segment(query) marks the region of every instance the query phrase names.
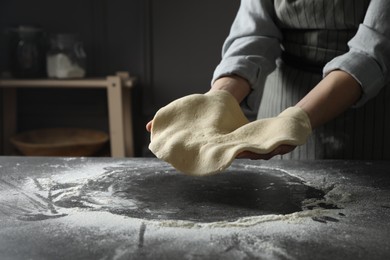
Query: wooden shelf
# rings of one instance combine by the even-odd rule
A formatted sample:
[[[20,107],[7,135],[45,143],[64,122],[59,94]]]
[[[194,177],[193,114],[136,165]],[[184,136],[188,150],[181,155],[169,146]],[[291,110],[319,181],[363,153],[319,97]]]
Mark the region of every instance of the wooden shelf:
[[[23,87],[30,88],[28,87],[37,88],[41,88],[45,87],[56,88],[54,87],[63,88],[107,88],[107,87],[111,81],[107,78],[96,78],[74,79],[0,79],[0,87],[7,88]],[[123,78],[122,85],[124,87],[132,88],[134,85],[136,79],[133,77],[127,77]]]
[[[111,148],[111,155],[114,157],[134,156],[132,120],[131,101],[131,88],[136,84],[136,77],[130,77],[127,72],[119,72],[115,75],[102,78],[66,79],[0,79],[0,88],[3,88],[3,119],[4,123],[2,141],[3,150],[4,154],[10,154],[13,149],[9,139],[16,131],[17,127],[16,98],[16,88],[79,88],[88,89],[105,88],[107,91],[110,139]]]

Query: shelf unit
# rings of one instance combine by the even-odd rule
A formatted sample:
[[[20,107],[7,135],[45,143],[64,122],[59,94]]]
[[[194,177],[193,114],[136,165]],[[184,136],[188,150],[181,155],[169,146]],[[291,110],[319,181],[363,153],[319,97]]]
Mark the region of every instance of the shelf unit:
[[[111,75],[104,78],[63,79],[0,79],[0,86],[3,90],[3,98],[2,102],[3,110],[3,134],[1,138],[4,154],[11,154],[13,150],[12,144],[9,142],[11,136],[16,133],[17,127],[17,115],[16,90],[19,88],[70,88],[97,89],[102,88],[107,90],[109,131],[111,155],[113,157],[130,157],[134,156],[133,130],[132,125],[131,96],[131,88],[135,86],[136,78],[131,76],[126,72],[119,72],[115,75]]]

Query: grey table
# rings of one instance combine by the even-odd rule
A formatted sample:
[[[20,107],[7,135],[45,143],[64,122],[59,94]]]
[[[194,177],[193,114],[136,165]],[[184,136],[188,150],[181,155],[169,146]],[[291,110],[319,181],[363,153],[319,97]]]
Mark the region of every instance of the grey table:
[[[390,162],[328,161],[260,161],[238,160],[224,173],[207,177],[190,177],[177,172],[168,165],[156,159],[67,158],[0,157],[0,259],[390,259]]]

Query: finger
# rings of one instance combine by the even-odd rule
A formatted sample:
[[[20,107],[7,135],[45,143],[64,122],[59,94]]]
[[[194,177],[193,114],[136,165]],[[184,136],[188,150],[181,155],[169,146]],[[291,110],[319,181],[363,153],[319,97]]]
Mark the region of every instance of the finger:
[[[150,121],[146,124],[146,130],[149,132],[151,132],[153,121],[152,120]]]

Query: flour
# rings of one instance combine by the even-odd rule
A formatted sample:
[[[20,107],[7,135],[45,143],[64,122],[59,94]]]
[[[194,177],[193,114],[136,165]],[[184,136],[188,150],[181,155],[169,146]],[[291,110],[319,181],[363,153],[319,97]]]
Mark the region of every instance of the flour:
[[[212,207],[212,199],[210,204],[199,204],[216,214],[222,214],[220,218],[206,221],[189,219],[181,219],[176,216],[188,216],[183,214],[182,204],[170,204],[169,198],[164,193],[166,189],[171,190],[172,187],[183,185],[188,188],[205,185],[205,182],[186,182],[189,178],[171,171],[169,167],[160,167],[160,171],[149,174],[154,177],[148,181],[148,176],[137,171],[138,165],[132,164],[131,169],[126,165],[111,165],[95,163],[91,164],[81,164],[74,169],[68,169],[64,166],[53,165],[53,169],[59,169],[60,173],[50,177],[32,178],[26,178],[21,188],[20,197],[13,196],[13,200],[18,200],[20,208],[20,219],[31,220],[62,218],[85,224],[84,221],[96,225],[105,219],[116,218],[122,226],[125,222],[131,225],[143,221],[151,225],[164,228],[186,228],[190,229],[250,227],[270,222],[298,222],[332,213],[323,206],[331,205],[330,209],[336,209],[347,204],[351,197],[347,191],[347,187],[336,186],[323,197],[307,199],[302,202],[302,211],[289,214],[279,214],[267,213],[256,216],[248,210],[249,215],[231,215],[236,217],[228,219],[228,215],[234,213],[234,208],[227,207],[223,212],[219,213],[220,209]],[[272,190],[278,187],[283,189],[284,185],[292,185],[296,197],[301,192],[306,192],[296,182],[295,177],[290,176],[288,172],[282,169],[263,167],[243,167],[250,173],[256,172],[255,176],[265,176],[253,187],[244,182],[245,189],[253,190],[250,194],[254,195],[259,190],[270,190],[268,194],[273,194]],[[234,166],[227,174],[231,178],[237,174],[237,178],[230,179],[233,183],[246,176],[246,172],[240,172],[241,167]],[[134,193],[134,189],[147,190],[153,189],[151,194],[161,194],[157,197],[144,198],[148,193]],[[218,175],[209,178],[221,178],[216,182],[227,187],[229,178]],[[204,191],[219,190],[218,186],[211,186]],[[234,193],[244,188],[240,186],[232,186]],[[21,203],[26,195],[28,199],[25,204]],[[159,201],[153,201],[153,206],[149,203],[150,199]],[[189,214],[197,213],[190,209]],[[304,182],[299,177],[297,182]],[[275,203],[286,203],[281,200]],[[162,185],[161,189],[153,190]],[[266,182],[270,182],[267,187]]]
[[[350,188],[344,186],[338,185],[337,186],[327,193],[326,196],[327,201],[336,203],[340,205],[344,205],[353,201],[353,195],[347,190],[350,190]]]
[[[163,198],[161,207],[153,208],[138,197],[146,195],[130,193],[135,189],[149,189],[161,184],[166,185],[173,181],[172,177],[179,176],[180,183],[173,182],[174,186],[184,184],[189,189],[193,183],[181,181],[189,179],[184,176],[172,173],[169,166],[160,167],[160,172],[150,173],[151,176],[162,176],[158,178],[152,178],[150,182],[143,182],[149,178],[137,171],[139,165],[111,165],[96,163],[92,164],[84,163],[73,169],[69,169],[65,166],[53,165],[53,169],[59,169],[60,173],[50,177],[32,178],[26,178],[20,189],[14,191],[12,199],[18,202],[19,208],[14,207],[13,212],[18,214],[24,220],[46,220],[60,218],[75,225],[94,225],[99,226],[103,223],[110,222],[109,228],[117,228],[138,225],[143,222],[158,228],[202,229],[219,228],[240,228],[251,227],[272,222],[298,223],[324,216],[334,216],[354,200],[350,187],[332,184],[327,185],[332,188],[322,198],[313,198],[302,201],[302,211],[295,212],[290,214],[270,214],[242,216],[234,219],[211,221],[205,222],[175,218],[178,209],[176,204],[169,205]],[[279,184],[273,182],[279,182],[277,176],[287,183],[281,185],[295,185],[295,177],[291,176],[289,172],[275,167],[239,167],[235,166],[227,173],[230,177],[235,176],[236,171],[243,168],[249,172],[255,172],[259,176],[264,176],[261,181],[270,182],[268,187],[261,183],[255,188],[262,189],[272,189]],[[226,187],[228,178],[221,176],[215,176],[211,178],[223,178],[219,182]],[[159,196],[164,198],[164,188],[156,191]],[[264,173],[265,172],[277,179],[268,179]],[[241,179],[245,176],[245,172],[237,172]],[[153,216],[152,219],[139,218],[140,216]],[[303,179],[296,175],[299,181],[303,182]],[[128,212],[141,212],[139,215]],[[230,211],[227,207],[225,215]],[[151,163],[151,170],[155,166]],[[209,189],[215,190],[216,186]],[[195,185],[203,185],[201,182]],[[19,197],[14,195],[18,192]],[[250,185],[245,188],[250,189]],[[300,186],[291,186],[297,188]],[[127,174],[131,171],[131,175]],[[214,210],[211,206],[210,210]]]
[[[190,178],[174,171],[166,165],[152,161],[145,166],[145,162],[117,163],[88,163],[88,160],[80,159],[71,165],[54,163],[43,168],[52,174],[41,172],[24,176],[7,175],[0,178],[0,214],[2,218],[0,230],[5,233],[0,244],[2,250],[13,243],[34,237],[33,244],[17,248],[20,257],[26,252],[37,252],[49,244],[53,253],[68,259],[83,259],[75,257],[84,252],[93,253],[96,259],[252,259],[309,259],[314,255],[330,257],[341,255],[366,256],[374,251],[377,255],[376,259],[387,259],[388,245],[388,225],[386,218],[389,214],[389,192],[371,187],[363,187],[354,182],[340,178],[340,174],[334,171],[327,175],[325,170],[306,172],[298,167],[278,169],[277,162],[271,166],[244,167],[235,165],[224,174],[212,177],[216,185],[204,190],[214,190],[229,185],[228,178],[237,175],[230,181],[237,184],[249,172],[263,177],[251,187],[251,181],[243,182],[242,186],[231,186],[240,189],[271,189],[278,187],[275,191],[276,196],[280,196],[283,185],[290,186],[298,193],[303,186],[295,185],[310,179],[312,187],[327,187],[321,197],[308,199],[299,204],[305,210],[289,214],[270,214],[247,216],[227,219],[231,208],[221,207],[227,212],[220,220],[212,221],[161,218],[153,213],[165,214],[177,205],[164,205],[164,191],[184,183],[175,181]],[[154,210],[141,202],[145,200],[143,193],[131,193],[136,188],[151,191],[159,196],[153,197],[162,207]],[[145,212],[149,209],[155,219],[147,219],[142,215],[124,214],[126,209]],[[184,190],[193,187],[191,182],[185,182]],[[293,172],[299,179],[283,174]],[[321,207],[330,204],[337,206],[329,209]],[[178,215],[174,212],[167,215],[174,217]],[[17,235],[24,237],[19,240],[14,239]],[[206,183],[196,182],[195,187]],[[25,164],[17,167],[25,170]],[[195,206],[194,214],[200,213]],[[209,214],[216,214],[211,209]]]
[[[0,259],[14,258],[23,259],[33,256],[48,258],[85,259],[227,259],[310,259],[314,257],[336,259],[347,255],[354,258],[375,259],[389,259],[389,238],[390,194],[388,188],[384,188],[382,179],[375,181],[359,172],[349,173],[351,167],[337,168],[337,163],[276,161],[264,162],[249,162],[241,160],[234,164],[223,174],[195,179],[205,180],[211,178],[213,185],[207,187],[207,182],[182,182],[195,177],[184,176],[158,160],[134,159],[129,160],[87,159],[45,159],[39,167],[32,164],[29,158],[24,158],[18,166],[7,157],[0,168]],[[183,209],[175,204],[166,205],[167,200],[164,193],[180,185],[183,191],[190,189],[197,199],[203,195],[192,188],[206,185],[204,191],[223,191],[216,194],[225,195],[224,191],[233,191],[226,204],[216,201],[218,207],[212,208],[206,207],[206,214],[214,215],[221,208],[222,216],[211,221],[204,218],[181,218]],[[273,190],[276,197],[293,197],[299,195],[298,212],[282,214],[263,211],[256,215],[239,215],[229,218],[232,208],[227,206],[236,205],[239,210],[243,209],[241,202],[228,204],[237,192],[241,195],[243,190],[258,194],[256,189],[266,191],[256,198],[271,199]],[[301,193],[308,184],[323,192],[318,196],[302,201]],[[159,207],[154,209],[145,204],[145,193],[133,193],[134,189],[145,190],[158,195],[147,198],[146,202],[154,201]],[[193,201],[183,192],[172,194],[189,205]],[[145,211],[140,215],[128,214],[124,210],[132,207],[136,211]],[[196,204],[192,214],[204,214]],[[294,192],[283,194],[283,186]],[[229,186],[234,189],[224,190],[220,188]],[[164,213],[177,208],[178,212]],[[205,200],[205,206],[214,200]],[[206,192],[205,199],[211,195]],[[324,209],[324,205],[333,207]],[[249,178],[254,175],[262,177]]]
[[[240,218],[235,221],[221,221],[209,223],[202,223],[187,221],[168,220],[164,221],[159,221],[157,225],[164,227],[169,227],[192,228],[234,228],[238,227],[240,228],[247,227],[251,227],[260,224],[268,222],[277,221],[285,221],[289,222],[292,221],[296,222],[304,218],[320,216],[327,212],[326,210],[315,209],[313,210],[298,212],[290,214],[282,215],[269,215],[246,217]]]
[[[52,78],[58,78],[62,79],[69,78],[81,78],[85,76],[85,69],[81,67],[76,63],[72,62],[70,58],[66,55],[62,53],[58,53],[60,54],[49,55],[47,58],[47,72],[49,77]]]

